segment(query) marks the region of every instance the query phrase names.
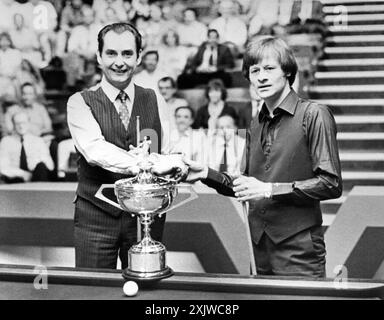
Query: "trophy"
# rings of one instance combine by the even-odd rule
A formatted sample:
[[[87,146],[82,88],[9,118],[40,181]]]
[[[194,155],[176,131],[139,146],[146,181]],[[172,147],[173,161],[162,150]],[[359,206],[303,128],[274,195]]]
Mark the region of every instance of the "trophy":
[[[144,157],[142,162],[139,163],[139,173],[135,177],[119,180],[111,185],[102,185],[96,194],[96,197],[108,203],[125,211],[133,216],[137,216],[143,229],[143,237],[141,241],[131,247],[128,252],[128,266],[123,272],[123,277],[127,279],[138,281],[153,280],[157,280],[171,276],[173,272],[171,268],[166,265],[166,247],[160,242],[153,240],[150,235],[150,226],[153,221],[155,216],[163,214],[192,200],[197,197],[191,186],[178,184],[177,180],[171,179],[153,174],[151,170],[153,165],[148,159],[148,157]],[[178,193],[178,188],[189,188],[189,197],[172,207],[172,205]],[[117,203],[105,197],[102,193],[103,189],[113,186],[118,203]]]

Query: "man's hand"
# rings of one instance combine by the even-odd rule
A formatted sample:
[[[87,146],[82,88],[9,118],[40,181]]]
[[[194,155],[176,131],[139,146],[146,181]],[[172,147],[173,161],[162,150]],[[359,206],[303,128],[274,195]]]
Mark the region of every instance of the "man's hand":
[[[240,176],[233,181],[233,190],[235,193],[235,195],[239,201],[256,200],[263,199],[271,195],[272,189],[272,184],[263,182],[253,177]]]
[[[152,172],[158,175],[165,176],[172,179],[178,180],[178,181],[185,177],[188,173],[188,166],[184,163],[182,159],[183,155],[179,154],[161,155],[156,153],[151,153],[148,160],[153,163]]]
[[[207,178],[208,172],[208,166],[203,165],[195,161],[188,159],[184,157],[183,160],[185,164],[189,167],[189,171],[187,176],[186,177],[185,181],[190,182],[195,182],[199,180]]]

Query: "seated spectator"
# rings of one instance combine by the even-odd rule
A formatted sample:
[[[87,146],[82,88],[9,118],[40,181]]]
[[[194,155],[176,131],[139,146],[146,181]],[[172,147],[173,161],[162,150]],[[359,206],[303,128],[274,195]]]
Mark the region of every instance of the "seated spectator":
[[[14,114],[18,113],[22,111],[28,115],[29,119],[29,132],[36,136],[45,136],[46,141],[51,141],[53,137],[52,134],[52,123],[49,115],[45,106],[37,101],[36,91],[34,85],[31,83],[24,83],[21,87],[21,101],[20,105],[16,105],[10,106],[7,110],[5,114],[5,124],[7,133],[11,134],[14,128],[12,120]]]
[[[16,93],[17,91],[14,83],[15,75],[21,66],[22,60],[22,54],[19,50],[14,48],[12,41],[10,37],[9,33],[4,32],[0,34],[0,96],[8,100],[14,100],[16,97]]]
[[[45,91],[45,84],[41,74],[40,70],[33,65],[27,59],[23,59],[21,63],[21,68],[17,71],[15,80],[16,82],[16,86],[19,90],[18,91],[18,95],[21,96],[20,88],[21,88],[23,84],[28,82],[33,84],[36,90],[36,94],[38,99],[42,99],[44,95]]]
[[[211,28],[208,32],[208,40],[201,45],[189,65],[187,65],[183,74],[178,77],[178,87],[182,89],[193,88],[199,85],[205,85],[212,79],[219,78],[223,81],[226,87],[230,87],[231,83],[231,76],[226,71],[227,68],[234,68],[234,59],[231,52],[227,46],[219,43],[219,35],[217,31]]]
[[[203,130],[193,130],[191,126],[192,126],[194,119],[194,111],[191,107],[187,106],[181,106],[176,109],[174,115],[175,116],[176,128],[171,131],[170,138],[170,153],[183,153],[188,158],[199,162],[204,164],[205,160],[204,154],[205,150],[204,146],[206,141],[206,137]]]
[[[190,54],[195,54],[199,46],[206,40],[208,27],[202,23],[197,20],[197,14],[195,10],[190,8],[186,8],[183,13],[183,22],[179,24],[176,30],[179,35],[180,39],[180,45],[182,45],[191,48]]]
[[[71,0],[66,2],[64,9],[62,11],[60,21],[60,30],[57,35],[56,55],[62,57],[66,51],[67,42],[70,35],[74,27],[81,25],[84,21],[83,16],[83,9],[82,11],[84,5],[83,0]]]
[[[7,183],[12,183],[32,181],[49,181],[50,177],[50,171],[54,169],[54,165],[47,146],[42,138],[34,135],[29,132],[29,120],[28,115],[24,112],[18,112],[13,115],[12,119],[12,123],[14,127],[14,134],[4,137],[0,143],[0,173],[3,180]]]
[[[174,116],[175,114],[176,109],[180,107],[184,107],[188,106],[188,102],[184,99],[183,98],[179,98],[175,96],[177,91],[176,83],[174,79],[170,77],[164,77],[159,80],[158,84],[158,88],[160,93],[164,98],[166,102],[169,109],[169,114],[172,115],[172,120],[170,121],[170,125],[171,129],[172,129],[176,128],[176,124]]]
[[[95,0],[93,3],[93,8],[95,12],[96,22],[105,25],[111,22],[111,18],[112,12],[114,12],[116,21],[115,22],[123,21],[127,21],[127,14],[124,7],[122,0]]]
[[[135,12],[130,14],[133,16],[132,21],[134,24],[138,18],[141,18],[145,20],[149,20],[150,18],[150,9],[149,0],[132,0],[131,5],[132,3],[132,11]]]
[[[216,18],[210,23],[209,28],[217,30],[220,35],[221,42],[227,42],[232,43],[236,45],[238,51],[243,52],[245,44],[247,40],[247,27],[245,23],[242,19],[238,17],[236,12],[235,7],[233,0],[222,0],[219,5],[219,11],[220,17]]]
[[[158,52],[153,50],[154,51],[147,51],[143,56],[142,61],[142,65],[143,69],[138,73],[134,75],[133,79],[134,83],[145,88],[149,88],[154,90],[158,93],[158,83],[160,79],[166,76],[164,72],[158,68],[159,56]]]
[[[15,48],[21,51],[23,58],[29,60],[35,66],[39,68],[42,64],[43,59],[41,50],[41,46],[38,37],[37,33],[31,28],[25,25],[24,16],[19,13],[14,15],[13,27],[10,31],[10,36]]]
[[[217,120],[217,126],[214,134],[208,137],[207,148],[207,160],[206,162],[209,167],[221,172],[227,172],[230,176],[239,175],[243,156],[245,149],[245,139],[237,135],[236,118],[228,114],[223,114]]]
[[[208,104],[199,108],[197,114],[193,127],[195,129],[203,128],[204,129],[209,129],[210,132],[215,129],[217,125],[217,119],[222,115],[226,114],[230,114],[233,118],[237,118],[237,114],[235,109],[226,103],[227,93],[226,89],[221,80],[217,79],[212,79],[208,84],[205,91],[206,98],[208,99]]]
[[[177,29],[179,25],[183,20],[183,12],[185,7],[182,4],[182,9],[179,13],[177,10],[175,3],[174,4],[168,3],[170,2],[165,2],[162,6],[162,14],[164,21],[164,26],[166,30],[173,30],[178,33]]]
[[[0,2],[0,32],[8,32],[11,30],[13,23],[13,18],[16,13],[20,13],[20,7],[21,9],[20,3],[14,0],[3,0],[1,1]]]
[[[249,88],[250,95],[251,99],[244,107],[239,110],[238,128],[241,129],[247,129],[249,128],[252,121],[258,114],[260,110],[263,103],[263,100],[260,98],[252,84],[251,84]]]
[[[189,53],[185,46],[179,46],[179,37],[177,33],[173,30],[169,30],[162,36],[162,44],[159,48],[159,68],[165,72],[170,76],[175,79],[180,75],[181,75],[187,63]]]
[[[136,12],[132,4],[132,0],[123,0],[123,6],[125,11],[127,15],[127,21],[133,22],[134,18],[135,18]]]
[[[157,49],[160,44],[161,44],[162,38],[166,30],[163,17],[162,16],[162,11],[159,6],[155,4],[150,4],[150,18],[148,21],[145,34],[146,36],[145,43],[146,41],[146,50],[152,50]]]
[[[248,38],[250,38],[261,35],[284,35],[285,31],[284,27],[289,23],[290,19],[290,14],[293,0],[286,0],[282,1],[278,0],[260,0],[256,5],[256,13],[251,19],[249,23],[248,34]]]
[[[294,0],[292,5],[290,18],[290,22],[287,28],[288,33],[294,34],[295,33],[318,33],[325,37],[327,29],[324,19],[323,6],[321,2],[317,0]]]

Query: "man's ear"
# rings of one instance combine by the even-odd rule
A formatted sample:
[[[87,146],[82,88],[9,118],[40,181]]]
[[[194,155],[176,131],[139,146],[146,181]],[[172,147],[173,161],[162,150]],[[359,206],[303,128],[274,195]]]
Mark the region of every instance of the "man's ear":
[[[137,61],[137,65],[140,65],[142,61],[142,55],[143,51],[144,50],[140,49],[138,54]]]
[[[101,65],[102,64],[101,61],[101,57],[99,51],[97,51],[96,54],[98,64]]]

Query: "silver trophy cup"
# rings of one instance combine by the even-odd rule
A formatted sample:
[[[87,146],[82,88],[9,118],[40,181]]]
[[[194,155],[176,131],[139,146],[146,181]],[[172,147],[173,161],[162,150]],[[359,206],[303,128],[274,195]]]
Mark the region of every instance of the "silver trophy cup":
[[[164,213],[174,209],[197,197],[191,186],[182,186],[177,184],[177,181],[154,175],[151,172],[151,163],[147,162],[140,165],[140,172],[136,177],[118,180],[114,185],[102,185],[96,194],[96,197],[112,205],[121,209],[134,216],[138,216],[143,230],[143,236],[141,241],[131,247],[128,252],[128,266],[123,272],[123,278],[139,281],[148,280],[157,280],[171,276],[173,272],[171,268],[166,265],[166,247],[160,242],[153,240],[150,235],[150,227],[156,215],[160,216]],[[189,197],[172,207],[172,205],[178,193],[178,188],[184,188],[188,189]],[[106,188],[113,187],[118,201],[118,204],[105,197],[101,192]]]

